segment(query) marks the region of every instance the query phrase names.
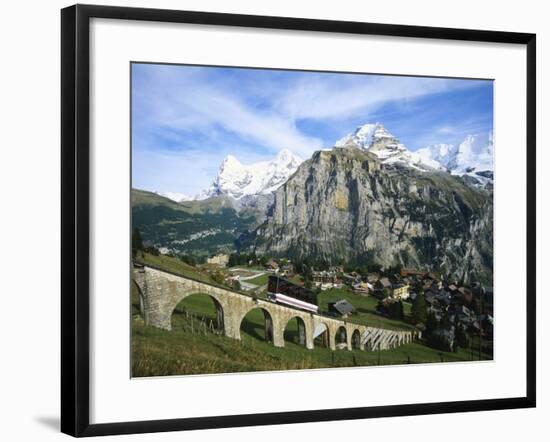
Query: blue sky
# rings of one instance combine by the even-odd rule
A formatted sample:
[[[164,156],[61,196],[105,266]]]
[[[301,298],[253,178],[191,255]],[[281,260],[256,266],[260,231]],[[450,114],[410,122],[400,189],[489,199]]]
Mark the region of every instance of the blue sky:
[[[177,192],[194,195],[209,185],[224,157],[230,153],[245,164],[273,158],[279,150],[287,148],[306,160],[317,149],[331,147],[334,142],[362,124],[379,122],[412,151],[430,144],[440,143],[459,144],[467,135],[490,132],[493,125],[493,82],[488,80],[465,80],[417,77],[208,67],[176,65],[132,64],[132,173],[133,187],[152,191]]]

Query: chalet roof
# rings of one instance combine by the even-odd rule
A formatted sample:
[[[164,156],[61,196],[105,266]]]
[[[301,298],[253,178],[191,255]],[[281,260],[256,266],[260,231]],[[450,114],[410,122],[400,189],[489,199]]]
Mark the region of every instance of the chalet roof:
[[[380,284],[385,288],[390,288],[392,284],[391,284],[390,280],[386,277],[384,277],[379,280]]]
[[[354,311],[354,309],[353,305],[348,302],[347,300],[343,299],[337,301],[329,303],[329,308],[332,308],[339,312],[340,314],[345,315],[350,313]]]

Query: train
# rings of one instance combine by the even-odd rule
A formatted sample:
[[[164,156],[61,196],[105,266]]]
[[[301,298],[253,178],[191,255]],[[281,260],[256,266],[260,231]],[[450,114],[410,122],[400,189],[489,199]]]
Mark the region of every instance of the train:
[[[310,290],[292,283],[285,279],[275,275],[270,275],[268,279],[268,298],[274,302],[314,313],[319,313],[319,308],[317,305],[317,294]]]

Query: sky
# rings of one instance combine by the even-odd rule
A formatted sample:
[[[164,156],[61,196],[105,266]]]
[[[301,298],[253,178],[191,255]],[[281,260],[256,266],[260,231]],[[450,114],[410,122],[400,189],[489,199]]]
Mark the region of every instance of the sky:
[[[467,135],[487,133],[493,129],[493,82],[489,80],[471,80],[424,77],[337,73],[132,63],[132,187],[161,192],[179,192],[191,196],[208,187],[226,155],[231,154],[245,164],[272,159],[281,149],[288,149],[303,159],[308,159],[315,150],[332,147],[336,141],[363,124],[380,122],[411,151],[436,143],[460,144]]]

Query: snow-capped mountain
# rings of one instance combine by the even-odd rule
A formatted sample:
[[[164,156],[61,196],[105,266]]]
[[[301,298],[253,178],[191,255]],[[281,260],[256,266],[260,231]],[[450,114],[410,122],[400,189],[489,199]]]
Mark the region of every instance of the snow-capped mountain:
[[[176,202],[181,202],[193,200],[193,197],[182,193],[176,192],[154,192],[159,195],[169,199]]]
[[[446,144],[442,143],[440,144],[436,144],[425,147],[419,149],[415,152],[422,160],[427,162],[431,161],[435,161],[445,168],[447,168],[449,161],[456,151],[455,147],[451,144]]]
[[[439,144],[425,147],[414,152],[426,161],[433,160],[439,163],[454,175],[467,176],[474,178],[482,184],[492,180],[494,167],[493,162],[494,148],[492,131],[486,134],[468,135],[459,145]]]
[[[482,135],[468,135],[460,145],[438,144],[424,147],[413,152],[408,150],[403,144],[380,123],[362,125],[335,143],[335,148],[357,148],[375,154],[382,163],[408,167],[423,171],[447,171],[455,175],[470,177],[471,183],[485,185],[493,180],[493,133]],[[178,202],[204,199],[217,196],[228,196],[237,201],[239,207],[258,201],[259,195],[270,195],[289,179],[303,161],[287,149],[282,149],[273,160],[257,162],[252,164],[243,164],[234,155],[228,155],[221,164],[210,186],[194,197],[176,192],[163,192],[159,194]]]
[[[493,135],[491,131],[489,134],[477,135],[468,135],[462,143],[458,146],[456,154],[448,164],[448,168],[454,173],[460,174],[469,173],[473,171],[480,172],[493,171],[493,158],[494,152]]]
[[[486,184],[492,181],[493,175],[493,137],[492,132],[484,134],[468,135],[460,145],[442,144],[437,144],[425,147],[413,152],[409,151],[405,146],[380,123],[362,125],[335,143],[336,148],[354,147],[374,153],[385,164],[399,164],[421,170],[434,170],[448,171],[454,175],[467,176],[474,179],[473,183]]]
[[[409,151],[405,146],[380,123],[368,124],[360,126],[353,132],[347,135],[336,142],[334,146],[339,148],[353,147],[368,151],[376,155],[384,164],[398,164],[407,166],[422,170],[436,169],[440,170],[443,169],[440,163],[427,156],[422,157],[414,152]]]
[[[272,193],[281,185],[296,171],[302,160],[286,149],[282,149],[273,160],[258,162],[251,164],[242,164],[238,159],[229,154],[223,161],[211,186],[196,197],[196,199],[204,199],[210,197],[222,195],[226,195],[238,200],[248,196],[265,195]]]

